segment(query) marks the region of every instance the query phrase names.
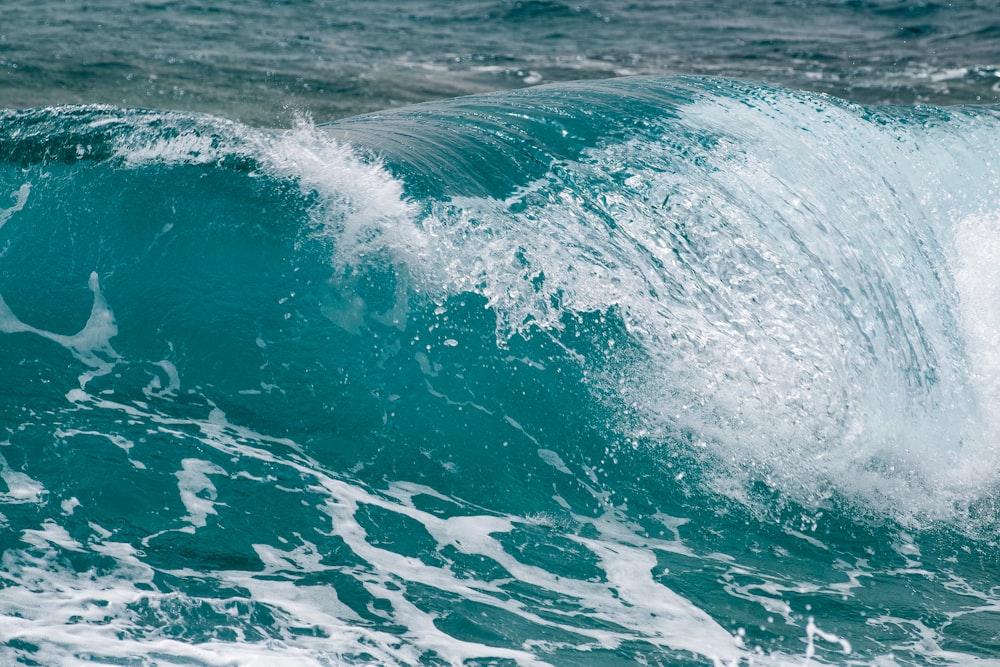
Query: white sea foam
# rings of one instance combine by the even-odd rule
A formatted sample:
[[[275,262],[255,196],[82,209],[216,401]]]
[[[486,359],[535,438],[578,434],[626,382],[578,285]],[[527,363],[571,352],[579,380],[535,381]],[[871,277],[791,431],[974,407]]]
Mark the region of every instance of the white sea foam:
[[[5,208],[0,208],[0,229],[10,219],[13,214],[22,210],[28,199],[31,189],[30,183],[26,183],[20,186],[18,190],[11,194],[11,198],[15,199],[15,203],[11,207]]]
[[[182,464],[182,470],[175,473],[182,501],[188,513],[182,520],[187,522],[191,525],[180,530],[193,533],[195,529],[206,526],[208,515],[213,515],[217,513],[215,508],[217,495],[216,488],[208,475],[227,475],[226,471],[216,464],[206,461],[195,459],[183,459]]]
[[[39,504],[44,501],[46,491],[43,484],[24,473],[11,469],[6,459],[0,454],[0,477],[7,487],[6,492],[0,494],[0,499],[5,503],[23,504],[21,503]]]
[[[0,332],[9,333],[31,333],[47,339],[65,348],[78,360],[88,366],[89,370],[80,375],[80,387],[84,387],[94,377],[106,374],[110,371],[118,357],[110,342],[117,334],[117,327],[113,313],[105,301],[100,289],[98,274],[95,272],[90,275],[88,284],[93,294],[93,303],[90,315],[84,327],[78,333],[70,335],[56,333],[34,327],[20,320],[10,309],[4,300],[0,296]]]

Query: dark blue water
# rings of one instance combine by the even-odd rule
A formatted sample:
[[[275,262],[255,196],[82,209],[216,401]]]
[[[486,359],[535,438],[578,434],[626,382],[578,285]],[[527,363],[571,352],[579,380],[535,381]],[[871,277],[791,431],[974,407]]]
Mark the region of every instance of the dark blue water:
[[[984,3],[408,3],[46,3],[5,4],[0,169],[0,663],[32,665],[990,665],[1000,661],[998,570],[1000,250],[1000,112],[996,106],[996,18]]]

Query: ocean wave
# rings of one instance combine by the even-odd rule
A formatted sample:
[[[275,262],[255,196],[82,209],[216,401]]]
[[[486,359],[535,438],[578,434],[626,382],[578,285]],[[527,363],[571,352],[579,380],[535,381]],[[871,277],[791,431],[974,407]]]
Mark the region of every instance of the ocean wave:
[[[6,113],[0,121],[0,187],[11,196],[0,212],[0,370],[3,374],[3,622],[12,636],[0,653],[9,659],[78,664],[156,654],[153,662],[333,664],[566,664],[580,660],[777,664],[800,654],[816,660],[961,660],[990,654],[974,629],[995,602],[991,581],[979,566],[995,536],[997,372],[993,305],[998,214],[997,111],[989,108],[867,108],[823,97],[728,80],[629,78],[462,98],[290,130],[263,130],[208,116],[99,107],[63,107]],[[925,562],[950,562],[940,579],[925,575]],[[921,610],[953,620],[932,626]]]

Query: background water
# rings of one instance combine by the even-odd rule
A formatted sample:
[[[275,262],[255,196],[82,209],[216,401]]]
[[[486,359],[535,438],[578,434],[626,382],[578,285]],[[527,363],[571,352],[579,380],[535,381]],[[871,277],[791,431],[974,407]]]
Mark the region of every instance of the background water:
[[[0,15],[0,382],[0,663],[30,665],[981,665],[1000,664],[1000,580],[998,576],[1000,187],[999,22],[991,3],[884,2],[559,3],[555,2],[360,3],[4,2]]]
[[[566,3],[546,0],[435,2],[404,0],[400,2],[341,1],[221,2],[84,0],[6,0],[0,42],[0,95],[9,108],[75,103],[195,110],[266,126],[289,125],[292,110],[308,111],[317,122],[421,101],[557,81],[627,75],[702,74],[745,78],[826,93],[866,103],[995,103],[998,98],[998,21],[993,1],[930,2],[901,0],[726,0]]]

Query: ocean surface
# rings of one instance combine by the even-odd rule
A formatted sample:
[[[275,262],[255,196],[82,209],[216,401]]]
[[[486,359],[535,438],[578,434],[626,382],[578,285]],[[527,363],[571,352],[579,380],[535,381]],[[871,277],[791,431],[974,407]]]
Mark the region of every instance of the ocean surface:
[[[0,15],[0,664],[55,666],[557,666],[1000,665],[1000,16],[993,1],[915,2],[906,0],[400,1],[4,0]]]

